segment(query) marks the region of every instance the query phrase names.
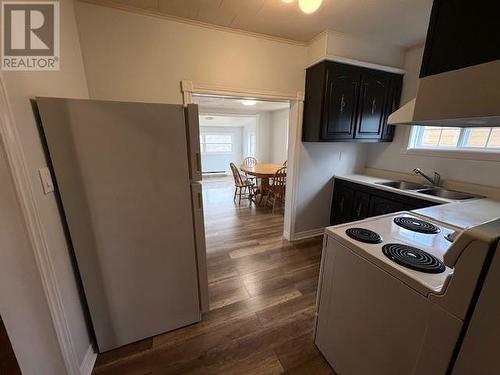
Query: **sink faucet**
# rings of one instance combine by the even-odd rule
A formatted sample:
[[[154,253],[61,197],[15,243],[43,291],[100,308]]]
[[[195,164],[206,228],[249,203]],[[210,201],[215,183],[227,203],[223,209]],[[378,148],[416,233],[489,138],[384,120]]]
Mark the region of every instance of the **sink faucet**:
[[[412,171],[417,175],[419,175],[423,177],[435,186],[439,186],[440,181],[441,177],[439,173],[435,172],[434,171],[434,176],[435,177],[431,178],[427,175],[419,168],[416,168]]]

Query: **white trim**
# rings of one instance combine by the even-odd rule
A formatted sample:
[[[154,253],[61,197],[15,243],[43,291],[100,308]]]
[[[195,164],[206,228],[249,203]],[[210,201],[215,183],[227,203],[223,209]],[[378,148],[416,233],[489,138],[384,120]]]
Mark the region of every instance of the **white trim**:
[[[309,42],[298,41],[250,31],[207,23],[206,22],[190,19],[163,13],[159,11],[151,9],[144,9],[107,0],[80,0],[81,2],[103,7],[106,7],[137,14],[159,18],[166,20],[214,30],[236,34],[244,36],[258,38],[281,43],[285,43],[298,46],[307,46]]]
[[[297,93],[292,93],[283,91],[240,88],[208,84],[195,84],[191,81],[187,80],[183,80],[181,83],[181,88],[183,92],[184,101],[189,95],[187,94],[194,94],[216,95],[227,97],[234,97],[238,98],[245,97],[271,101],[273,100],[282,101],[297,100]],[[184,104],[187,104],[186,100]]]
[[[247,97],[265,100],[290,101],[290,108],[289,131],[288,160],[288,174],[287,178],[290,183],[287,184],[285,202],[284,237],[288,240],[294,237],[295,218],[297,210],[296,198],[296,194],[298,186],[298,167],[299,167],[303,109],[304,93],[300,91],[293,93],[280,91],[256,89],[236,88],[205,84],[195,84],[191,81],[187,80],[182,80],[181,84],[184,106],[193,103],[193,94],[219,95],[238,98]]]
[[[3,76],[0,72],[0,137],[3,144],[24,218],[43,288],[51,315],[54,327],[68,375],[80,375],[80,364],[77,358],[70,331],[50,253],[43,229],[42,221],[39,213],[22,148],[4,82]]]
[[[410,148],[402,151],[403,154],[419,156],[430,157],[434,157],[452,159],[459,159],[470,160],[483,161],[500,162],[500,153],[497,151],[477,151],[468,149],[462,150],[455,149],[451,150],[442,149],[422,148]]]
[[[91,375],[96,361],[97,359],[97,351],[93,342],[89,347],[82,362],[80,366],[80,374],[83,375]]]
[[[288,137],[289,141],[288,150],[287,187],[286,185],[285,204],[284,231],[284,238],[288,240],[294,240],[295,234],[295,227],[298,203],[297,202],[297,194],[299,183],[299,178],[300,155],[303,123],[304,93],[301,92],[297,94],[298,100],[292,101],[289,116],[289,133]]]
[[[317,228],[315,229],[309,230],[301,232],[295,233],[295,234],[292,239],[292,241],[296,241],[305,239],[319,236],[324,234],[325,230],[325,228]]]
[[[406,74],[406,70],[396,67],[385,65],[378,64],[350,58],[345,57],[331,54],[326,54],[328,55],[322,57],[315,60],[311,63],[306,66],[306,69],[315,65],[323,61],[330,61],[348,64],[367,68],[372,69],[384,71],[392,73],[401,74]]]

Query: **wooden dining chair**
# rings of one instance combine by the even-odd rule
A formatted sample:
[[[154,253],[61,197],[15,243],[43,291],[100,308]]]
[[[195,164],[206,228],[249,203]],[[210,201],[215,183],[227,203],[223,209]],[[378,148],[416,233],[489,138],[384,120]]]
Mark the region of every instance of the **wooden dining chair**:
[[[255,166],[258,162],[258,160],[254,157],[245,157],[243,160],[242,165],[247,167],[251,167]],[[257,183],[257,181],[256,177],[250,176],[245,172],[244,173],[246,178],[251,181],[255,184]]]
[[[287,162],[289,161],[285,160],[283,164],[284,167],[287,167]]]
[[[274,214],[277,202],[284,203],[285,194],[286,186],[286,179],[287,167],[285,166],[276,171],[274,175],[272,182],[266,195],[266,200],[265,204],[268,205],[272,199],[272,213]]]
[[[241,204],[241,199],[247,199],[252,203],[254,196],[254,189],[255,187],[253,182],[247,179],[243,179],[238,169],[234,163],[230,163],[230,167],[232,172],[235,186],[235,191],[233,201],[237,202],[236,201],[236,197],[239,196],[238,204]]]

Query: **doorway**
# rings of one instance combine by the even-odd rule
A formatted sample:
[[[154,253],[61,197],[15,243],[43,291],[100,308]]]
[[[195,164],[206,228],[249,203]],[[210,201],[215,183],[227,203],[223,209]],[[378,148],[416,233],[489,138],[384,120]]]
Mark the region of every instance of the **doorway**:
[[[266,101],[253,99],[194,94],[192,101],[199,106],[200,144],[203,181],[207,191],[211,191],[209,198],[219,199],[216,195],[226,195],[228,189],[222,187],[230,184],[234,191],[232,202],[240,209],[245,207],[258,209],[262,213],[267,213],[267,208],[272,208],[272,214],[278,213],[285,214],[285,200],[290,104],[286,101]]]
[[[290,110],[290,103],[286,101],[259,100],[242,97],[234,97],[194,94],[191,101],[199,106],[200,144],[203,176],[202,180],[207,250],[207,266],[208,270],[210,310],[215,310],[250,299],[254,296],[255,290],[246,277],[261,270],[270,254],[287,246],[288,242],[283,238],[285,209],[286,168],[288,155],[288,141]],[[257,171],[260,166],[269,167],[268,175],[254,175],[243,168],[248,157],[251,159]],[[275,176],[277,170],[284,174],[282,196],[274,195],[279,182]],[[249,185],[246,189],[238,189],[236,176]],[[236,169],[231,169],[230,162]]]

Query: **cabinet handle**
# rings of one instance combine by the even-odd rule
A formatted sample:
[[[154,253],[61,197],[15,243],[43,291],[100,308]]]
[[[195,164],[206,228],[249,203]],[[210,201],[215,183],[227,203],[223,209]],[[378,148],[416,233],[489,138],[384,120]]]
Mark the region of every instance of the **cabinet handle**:
[[[339,207],[341,212],[342,210],[343,212],[344,206],[344,199],[346,198],[342,197],[340,201]]]
[[[357,212],[356,210],[357,218],[360,218],[361,214],[362,204],[361,201],[358,205]]]
[[[345,99],[345,97],[343,93],[342,95],[340,105],[340,113],[343,114],[344,107],[346,106]]]
[[[373,98],[372,105],[372,116],[375,112],[376,108],[376,98]]]

